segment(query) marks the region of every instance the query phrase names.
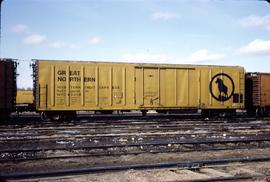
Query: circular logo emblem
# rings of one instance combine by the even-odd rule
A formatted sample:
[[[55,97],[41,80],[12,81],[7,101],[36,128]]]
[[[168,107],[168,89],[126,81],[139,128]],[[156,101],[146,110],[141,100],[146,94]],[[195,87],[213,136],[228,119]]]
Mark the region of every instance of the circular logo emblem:
[[[235,87],[232,78],[228,75],[224,73],[218,73],[220,74],[216,74],[211,80],[209,85],[209,89],[212,96],[212,97],[221,102],[223,102],[229,100],[232,96],[234,92]]]

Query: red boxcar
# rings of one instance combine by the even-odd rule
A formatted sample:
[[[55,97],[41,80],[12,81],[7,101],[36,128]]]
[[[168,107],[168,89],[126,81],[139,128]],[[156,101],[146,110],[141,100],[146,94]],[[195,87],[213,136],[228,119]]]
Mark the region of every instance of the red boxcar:
[[[15,61],[11,59],[0,59],[0,121],[7,119],[8,115],[14,110],[16,98],[16,65],[17,65]]]
[[[247,110],[250,114],[254,114],[261,115],[270,114],[270,74],[268,73],[247,73],[246,76],[246,106]]]

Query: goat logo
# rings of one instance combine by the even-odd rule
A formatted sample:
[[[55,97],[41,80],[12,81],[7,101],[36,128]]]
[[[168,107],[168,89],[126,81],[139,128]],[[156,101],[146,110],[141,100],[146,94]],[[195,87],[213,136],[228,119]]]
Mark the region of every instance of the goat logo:
[[[209,85],[210,92],[213,98],[214,98],[219,101],[223,102],[229,100],[232,96],[234,92],[234,83],[231,77],[227,74],[223,73],[218,73],[220,74],[216,74],[212,79]],[[226,83],[225,81],[226,79]]]
[[[224,97],[228,97],[228,93],[226,92],[228,92],[228,88],[224,83],[222,79],[218,78],[217,78],[215,82],[218,86],[219,93],[219,97],[221,97],[223,94]]]

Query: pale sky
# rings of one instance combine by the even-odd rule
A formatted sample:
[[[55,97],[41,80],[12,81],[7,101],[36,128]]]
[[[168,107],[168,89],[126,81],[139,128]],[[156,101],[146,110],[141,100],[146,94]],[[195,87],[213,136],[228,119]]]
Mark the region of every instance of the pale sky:
[[[32,87],[31,70],[29,66],[31,59],[81,60],[92,61],[106,61],[152,63],[195,64],[243,66],[248,71],[270,72],[270,4],[265,1],[255,0],[4,0],[2,7],[2,43],[1,57],[16,58],[21,60],[18,69],[18,87],[23,88]]]

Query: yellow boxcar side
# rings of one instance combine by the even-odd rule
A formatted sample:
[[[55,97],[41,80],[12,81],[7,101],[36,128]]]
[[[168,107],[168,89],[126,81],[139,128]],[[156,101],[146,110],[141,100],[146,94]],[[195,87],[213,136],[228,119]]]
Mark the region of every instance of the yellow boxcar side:
[[[34,103],[34,99],[33,92],[32,90],[17,90],[16,102],[17,106],[19,104],[32,104]]]
[[[117,63],[65,61],[56,61],[36,60],[36,103],[38,111],[57,111],[80,110],[131,110],[164,109],[186,109],[190,108],[205,109],[233,109],[244,108],[244,76],[245,72],[242,67],[212,66],[174,65],[160,64],[139,64]]]

